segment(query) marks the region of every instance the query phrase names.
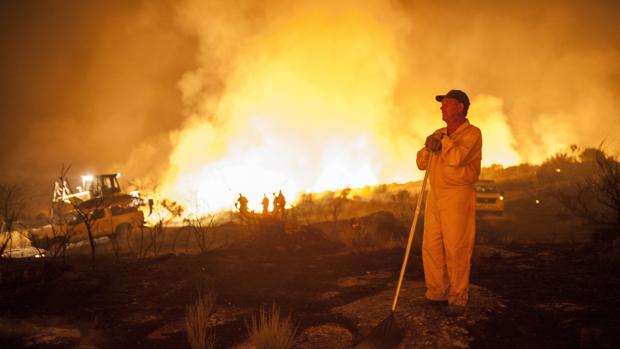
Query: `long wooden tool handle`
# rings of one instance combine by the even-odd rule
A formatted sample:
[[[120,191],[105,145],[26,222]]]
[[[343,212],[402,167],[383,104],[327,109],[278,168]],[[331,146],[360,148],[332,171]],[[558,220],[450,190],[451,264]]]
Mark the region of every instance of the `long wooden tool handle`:
[[[408,261],[413,239],[423,199],[431,166],[433,156],[433,152],[431,152],[429,158],[423,181],[421,190],[418,196],[415,212],[412,225],[410,230],[403,263],[402,265],[398,282],[393,299],[391,310],[393,312],[395,311],[400,291],[404,277]]]

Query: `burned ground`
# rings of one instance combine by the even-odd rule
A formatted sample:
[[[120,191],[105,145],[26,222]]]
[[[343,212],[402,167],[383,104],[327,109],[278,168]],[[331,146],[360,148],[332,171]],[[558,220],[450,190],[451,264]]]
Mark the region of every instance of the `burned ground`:
[[[247,340],[246,322],[259,309],[276,303],[298,328],[298,347],[345,347],[363,341],[369,328],[388,315],[390,298],[402,259],[403,246],[374,248],[353,245],[334,236],[333,222],[292,228],[272,224],[256,229],[241,225],[227,225],[224,232],[244,237],[232,240],[222,248],[201,254],[179,248],[173,253],[164,250],[160,256],[139,259],[124,255],[119,259],[102,247],[97,269],[91,271],[88,255],[72,254],[51,264],[44,260],[8,260],[3,262],[0,292],[0,347],[142,347],[155,348],[188,347],[183,321],[186,307],[202,292],[213,291],[217,296],[216,312],[211,321],[216,330],[217,347],[229,348]],[[419,239],[407,272],[404,292],[397,314],[407,333],[400,348],[461,347],[491,348],[554,347],[612,347],[619,342],[617,313],[620,309],[618,261],[618,247],[607,243],[592,243],[576,237],[587,236],[582,227],[572,225],[580,234],[569,234],[559,225],[545,227],[545,209],[531,203],[531,197],[509,203],[512,216],[501,218],[482,218],[479,222],[480,241],[475,248],[471,278],[472,286],[471,313],[455,318],[438,309],[430,309],[422,301],[422,273]],[[386,213],[359,219],[379,232],[386,226],[399,227],[396,219]],[[349,224],[348,220],[341,222],[340,231]],[[182,234],[172,228],[168,235]],[[178,246],[186,245],[180,237]],[[532,232],[532,224],[539,226]]]

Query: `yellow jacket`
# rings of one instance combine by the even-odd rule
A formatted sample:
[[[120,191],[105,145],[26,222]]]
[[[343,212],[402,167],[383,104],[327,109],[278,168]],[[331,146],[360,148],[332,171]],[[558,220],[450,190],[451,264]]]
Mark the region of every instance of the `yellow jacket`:
[[[432,166],[429,175],[430,186],[435,190],[450,189],[456,189],[466,187],[473,187],[473,185],[478,179],[480,174],[482,153],[482,138],[480,129],[472,125],[467,120],[457,128],[449,137],[447,134],[447,128],[441,128],[433,133],[441,138],[442,148],[439,153],[434,154]],[[424,146],[417,154],[416,162],[419,170],[425,170],[428,164],[430,152]]]

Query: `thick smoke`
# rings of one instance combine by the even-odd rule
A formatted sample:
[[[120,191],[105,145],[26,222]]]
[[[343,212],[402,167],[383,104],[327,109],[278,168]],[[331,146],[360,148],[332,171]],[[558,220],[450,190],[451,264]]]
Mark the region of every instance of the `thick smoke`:
[[[520,161],[539,162],[555,152],[564,150],[571,144],[590,146],[599,144],[602,140],[613,141],[619,127],[616,114],[620,69],[620,26],[617,21],[618,5],[612,1],[595,3],[558,1],[544,2],[527,1],[490,5],[485,2],[454,2],[449,5],[410,1],[402,4],[388,1],[362,2],[340,1],[337,5],[324,1],[284,5],[278,2],[241,1],[233,3],[188,1],[180,10],[179,21],[199,38],[201,48],[198,57],[199,69],[188,73],[181,83],[189,113],[199,117],[215,117],[215,108],[233,70],[243,64],[240,59],[255,59],[244,55],[248,45],[261,45],[261,40],[270,40],[274,30],[290,30],[289,38],[294,40],[295,25],[285,29],[277,25],[301,13],[316,14],[316,24],[326,26],[316,32],[318,50],[330,50],[330,30],[343,23],[339,20],[355,13],[373,17],[378,28],[367,28],[369,32],[379,32],[392,40],[385,46],[372,49],[385,49],[392,59],[389,63],[397,76],[391,92],[393,112],[382,116],[388,127],[403,133],[403,126],[419,138],[441,123],[434,117],[438,115],[432,96],[453,87],[462,88],[475,98],[484,95],[500,99],[497,117],[506,119],[511,134],[505,135],[504,142],[513,145]],[[270,43],[272,50],[287,50],[291,42]],[[471,121],[479,124],[485,116],[477,117],[475,104],[471,114]],[[493,158],[491,162],[513,163],[517,159],[513,156],[506,159]],[[350,40],[372,39],[351,31]],[[257,72],[245,72],[248,78]]]
[[[187,127],[175,134],[176,147],[171,158],[171,169],[165,181],[166,193],[174,196],[195,191],[198,197],[207,197],[216,208],[227,206],[234,190],[249,194],[254,201],[264,193],[284,189],[288,194],[378,183],[387,180],[405,180],[410,177],[412,167],[402,166],[403,155],[411,151],[397,152],[397,145],[406,138],[404,133],[391,133],[389,118],[393,112],[393,92],[398,80],[399,51],[398,40],[406,34],[406,18],[395,9],[377,2],[366,2],[363,8],[356,8],[353,2],[320,2],[260,8],[249,2],[226,7],[189,3],[182,9],[180,21],[196,31],[201,39],[200,68],[184,77],[181,83],[190,116]],[[218,19],[214,21],[205,20],[207,14]],[[213,93],[214,88],[220,87],[219,93]]]
[[[279,161],[250,163],[250,170],[261,168],[282,187],[293,186],[286,175],[289,168],[301,178],[298,190],[317,189],[330,186],[407,180],[418,175],[412,160],[427,134],[443,125],[434,95],[456,87],[468,92],[473,101],[469,119],[484,131],[484,163],[539,162],[570,145],[595,146],[603,142],[616,147],[620,125],[617,114],[620,85],[620,5],[613,1],[520,1],[505,3],[454,1],[448,4],[423,1],[307,1],[290,3],[277,1],[161,1],[130,3],[100,2],[18,3],[3,6],[2,35],[2,149],[7,149],[0,160],[4,173],[54,175],[61,163],[74,163],[74,171],[120,171],[131,176],[150,174],[175,189],[177,184],[233,168],[241,171],[249,158],[257,159],[271,151]],[[233,189],[229,177],[221,186]]]
[[[519,1],[510,3],[462,2],[435,5],[415,3],[406,6],[412,25],[411,34],[408,38],[409,76],[402,78],[410,91],[418,91],[420,86],[415,77],[423,77],[425,89],[436,87],[441,90],[453,86],[460,86],[475,96],[482,94],[496,97],[504,101],[503,109],[514,140],[514,147],[522,161],[538,163],[557,151],[565,151],[570,144],[582,146],[597,146],[601,141],[616,142],[620,126],[616,110],[620,92],[618,81],[620,70],[620,25],[617,17],[620,5],[616,2],[554,1]],[[402,100],[405,104],[410,93],[404,93]],[[478,117],[472,112],[471,119],[475,123]],[[487,137],[492,130],[486,130]]]
[[[251,191],[251,178],[235,178],[236,174],[247,170],[257,178],[272,178],[270,190],[276,185],[287,187],[287,174],[295,173],[296,185],[288,183],[290,191],[317,190],[338,186],[407,180],[414,176],[413,159],[425,136],[442,125],[434,95],[455,88],[465,89],[474,100],[469,119],[481,128],[485,136],[483,164],[501,163],[538,162],[572,144],[591,146],[613,136],[619,127],[615,119],[613,103],[600,103],[616,99],[618,91],[612,78],[619,73],[617,38],[607,33],[617,28],[605,7],[587,7],[580,3],[524,3],[488,6],[457,2],[450,5],[409,2],[403,4],[385,1],[316,1],[290,4],[248,1],[232,3],[189,1],[179,8],[178,22],[199,39],[198,68],[187,73],[180,82],[189,121],[174,136],[171,166],[165,181],[171,194],[179,189],[201,193],[206,181],[224,188]],[[603,132],[593,118],[609,124]],[[232,196],[223,189],[215,196]],[[607,40],[596,37],[603,32]]]
[[[167,133],[180,126],[182,119],[182,102],[176,84],[183,72],[192,68],[195,41],[182,33],[174,21],[172,4],[161,1],[136,2],[67,0],[35,2],[2,2],[0,10],[0,45],[3,53],[0,59],[0,110],[1,116],[0,139],[2,171],[32,180],[40,177],[49,180],[59,172],[62,163],[73,163],[72,176],[88,172],[125,172],[124,164],[133,156],[143,158],[133,175],[140,175],[155,170],[155,164],[164,164],[170,147]],[[144,159],[148,148],[159,147],[157,158]]]

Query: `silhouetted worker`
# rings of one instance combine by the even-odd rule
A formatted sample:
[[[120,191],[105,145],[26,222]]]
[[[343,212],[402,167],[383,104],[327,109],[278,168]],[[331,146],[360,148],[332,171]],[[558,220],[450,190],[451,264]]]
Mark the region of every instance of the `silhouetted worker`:
[[[240,193],[235,206],[238,204],[239,210],[241,214],[247,214],[248,212],[248,199]]]
[[[284,215],[285,211],[285,207],[286,201],[284,196],[283,195],[281,190],[280,190],[278,195],[274,198],[274,212],[277,216],[279,214],[282,218]]]
[[[417,165],[420,170],[427,169],[430,152],[434,152],[429,174],[430,188],[424,215],[424,231],[422,253],[427,290],[425,295],[431,304],[449,304],[450,312],[458,314],[463,312],[468,301],[468,290],[470,270],[470,262],[475,236],[475,212],[476,198],[473,185],[478,179],[480,173],[482,140],[481,131],[470,123],[466,117],[470,103],[467,95],[459,90],[451,90],[445,95],[436,96],[436,100],[441,102],[442,119],[448,126],[440,129],[427,137],[424,148],[417,153]]]
[[[266,216],[268,215],[269,207],[269,200],[266,196],[266,194],[264,194],[264,198],[262,199],[263,215]]]

